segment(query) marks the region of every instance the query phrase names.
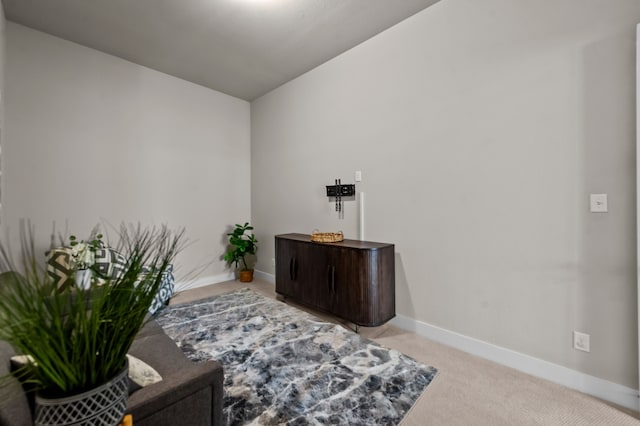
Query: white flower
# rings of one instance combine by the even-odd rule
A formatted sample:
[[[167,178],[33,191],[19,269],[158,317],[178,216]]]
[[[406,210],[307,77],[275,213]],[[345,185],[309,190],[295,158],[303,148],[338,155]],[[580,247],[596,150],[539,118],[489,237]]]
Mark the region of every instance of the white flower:
[[[81,242],[76,244],[72,247],[71,252],[72,257],[75,264],[78,269],[86,269],[93,265],[95,260],[95,256],[94,252],[90,246],[87,243]]]
[[[99,248],[103,247],[101,239],[103,238],[102,234],[96,234],[91,236],[91,240],[87,242],[83,240],[78,240],[75,235],[71,235],[69,238],[71,248],[72,266],[76,269],[82,270],[91,268],[95,262],[95,253]]]

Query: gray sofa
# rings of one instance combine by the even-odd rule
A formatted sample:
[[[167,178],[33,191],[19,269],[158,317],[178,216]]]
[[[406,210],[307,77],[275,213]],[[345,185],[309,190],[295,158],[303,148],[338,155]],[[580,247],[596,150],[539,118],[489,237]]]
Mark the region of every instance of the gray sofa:
[[[157,370],[164,380],[136,391],[129,397],[127,413],[132,414],[134,426],[167,426],[183,425],[187,426],[222,425],[223,383],[223,370],[221,365],[214,361],[196,363],[190,362],[182,352],[155,321],[150,321],[139,333],[129,352]],[[29,426],[33,424],[27,397],[17,380],[11,378],[0,387],[0,426]],[[10,370],[10,358],[14,353],[12,348],[5,342],[0,342],[0,377],[7,375]]]

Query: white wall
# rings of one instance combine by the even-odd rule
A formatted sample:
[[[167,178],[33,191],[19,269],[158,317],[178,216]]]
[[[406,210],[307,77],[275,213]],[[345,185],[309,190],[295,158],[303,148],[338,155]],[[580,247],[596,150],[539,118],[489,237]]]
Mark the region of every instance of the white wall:
[[[636,267],[637,265],[636,274],[638,286],[640,290],[640,190],[640,170],[637,166],[640,162],[640,24],[638,24],[636,31],[636,114],[636,213],[637,217],[636,226],[636,248],[637,258]],[[637,303],[637,306],[640,306],[640,291],[639,291]],[[640,332],[640,314],[638,317]],[[640,398],[639,400],[639,408],[640,406]]]
[[[6,131],[3,150],[4,166],[3,221],[16,240],[19,219],[30,218],[36,226],[39,246],[48,247],[53,222],[58,232],[86,235],[102,219],[116,226],[123,221],[149,225],[166,223],[173,228],[185,226],[191,244],[178,258],[176,280],[200,278],[229,273],[220,258],[225,248],[225,234],[230,225],[250,218],[250,107],[247,102],[12,23],[7,23],[6,107]]]
[[[350,184],[355,170],[363,170],[363,181],[356,189],[366,192],[366,239],[396,243],[397,312],[401,315],[636,389],[638,374],[635,267],[634,28],[640,17],[640,2],[633,0],[514,1],[510,0],[444,0],[252,103],[252,216],[261,244],[258,269],[272,273],[273,235],[285,232],[311,232],[314,228],[345,231],[348,238],[357,237],[357,202],[346,202],[345,220],[339,220],[323,189],[337,177]],[[609,193],[609,214],[593,214],[588,211],[588,193]],[[572,349],[572,330],[591,334],[591,353]]]
[[[5,35],[6,21],[4,13],[3,5],[2,0],[0,0],[0,83],[2,86],[2,92],[4,92],[4,83],[5,53]]]
[[[2,177],[3,162],[1,153],[4,143],[4,109],[5,87],[4,81],[5,69],[5,43],[6,35],[5,37],[6,20],[5,18],[2,0],[0,0],[0,229],[2,229],[2,212],[1,207],[3,199],[2,193],[3,191]]]

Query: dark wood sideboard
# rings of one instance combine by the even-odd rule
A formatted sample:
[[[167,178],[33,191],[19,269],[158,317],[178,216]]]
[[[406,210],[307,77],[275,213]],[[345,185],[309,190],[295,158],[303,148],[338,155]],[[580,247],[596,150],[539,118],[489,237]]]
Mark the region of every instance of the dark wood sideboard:
[[[320,243],[312,242],[307,234],[284,234],[275,236],[276,268],[276,292],[292,301],[328,312],[361,326],[379,326],[395,316],[395,256],[393,244],[348,240],[337,243]]]

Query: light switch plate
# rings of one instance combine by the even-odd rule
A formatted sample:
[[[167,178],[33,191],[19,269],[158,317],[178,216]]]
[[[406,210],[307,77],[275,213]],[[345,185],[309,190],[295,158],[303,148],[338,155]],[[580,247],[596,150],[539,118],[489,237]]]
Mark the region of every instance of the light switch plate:
[[[596,212],[603,213],[608,212],[608,205],[607,194],[590,194],[590,212]]]

